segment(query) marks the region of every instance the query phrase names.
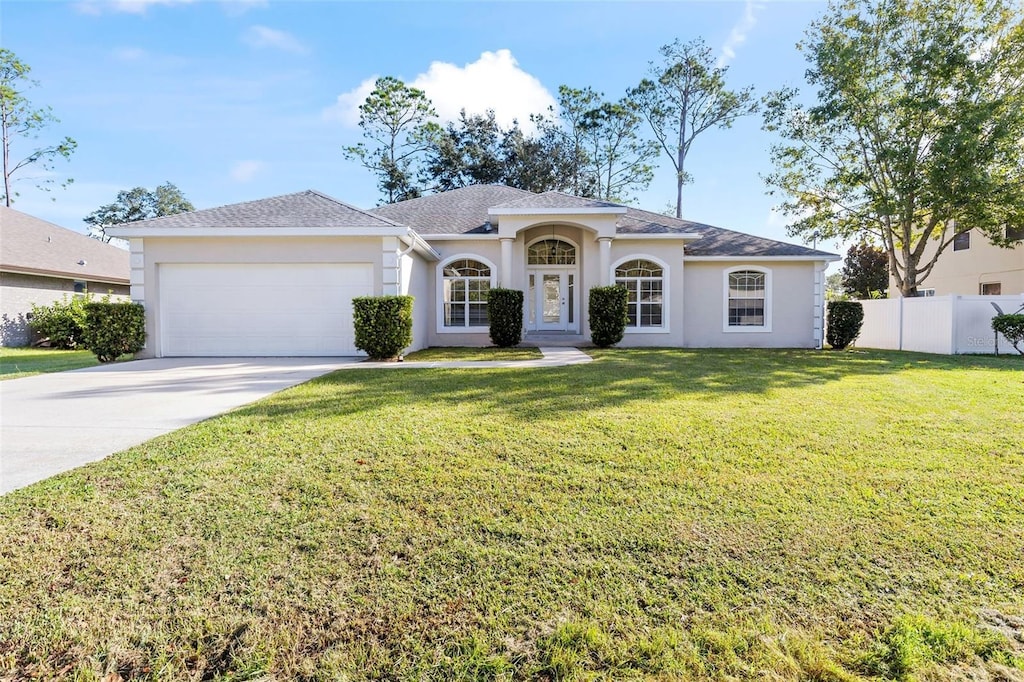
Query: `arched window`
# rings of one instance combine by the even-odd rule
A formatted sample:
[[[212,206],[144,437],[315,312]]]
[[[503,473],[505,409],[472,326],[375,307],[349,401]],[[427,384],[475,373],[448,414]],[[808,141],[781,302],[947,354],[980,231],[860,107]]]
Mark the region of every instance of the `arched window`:
[[[443,327],[484,327],[488,326],[487,297],[491,281],[491,267],[481,261],[470,259],[459,259],[446,264],[443,269]]]
[[[726,271],[725,320],[725,331],[770,331],[771,323],[771,275],[769,270],[741,267]]]
[[[660,327],[664,326],[664,270],[662,266],[652,261],[638,258],[624,261],[615,267],[615,283],[625,286],[628,292],[628,327],[643,328]]]
[[[528,248],[527,260],[529,265],[576,265],[576,247],[569,243],[556,238],[550,238],[533,243]]]

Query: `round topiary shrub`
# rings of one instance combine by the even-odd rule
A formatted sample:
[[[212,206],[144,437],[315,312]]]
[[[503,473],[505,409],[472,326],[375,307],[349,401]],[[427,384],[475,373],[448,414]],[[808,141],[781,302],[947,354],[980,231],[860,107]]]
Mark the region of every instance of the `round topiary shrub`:
[[[498,288],[491,288],[487,294],[487,303],[490,340],[498,347],[513,347],[520,343],[522,335],[524,294],[521,290]]]
[[[621,341],[628,323],[628,291],[624,286],[618,285],[591,288],[589,294],[589,320],[592,342],[597,346],[602,348],[611,346]]]
[[[830,301],[827,305],[827,329],[826,340],[833,349],[839,350],[844,349],[852,343],[859,335],[863,322],[864,315],[862,303],[856,301]]]
[[[398,358],[404,349],[412,343],[412,323],[413,296],[390,296],[360,297],[353,298],[353,310],[356,348],[365,352],[372,360],[389,360]]]

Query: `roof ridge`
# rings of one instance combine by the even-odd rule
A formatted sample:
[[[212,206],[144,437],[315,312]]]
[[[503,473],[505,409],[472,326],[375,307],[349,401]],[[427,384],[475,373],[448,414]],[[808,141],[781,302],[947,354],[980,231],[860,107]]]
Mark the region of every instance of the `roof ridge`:
[[[307,189],[299,194],[305,193],[312,194],[364,215],[368,217],[388,224],[397,227],[408,227],[407,225],[397,222],[383,216],[377,215],[366,210],[335,198],[318,190],[312,189]]]

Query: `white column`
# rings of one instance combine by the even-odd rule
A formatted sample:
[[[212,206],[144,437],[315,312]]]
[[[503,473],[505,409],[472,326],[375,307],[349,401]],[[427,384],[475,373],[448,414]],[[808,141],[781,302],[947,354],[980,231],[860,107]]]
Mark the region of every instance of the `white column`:
[[[514,238],[500,238],[501,252],[501,268],[498,280],[500,286],[506,288],[511,288],[513,283],[512,271],[513,255],[513,246]]]
[[[611,244],[612,238],[606,237],[598,238],[600,258],[600,277],[599,282],[600,286],[607,286],[611,284],[610,261],[611,263]]]

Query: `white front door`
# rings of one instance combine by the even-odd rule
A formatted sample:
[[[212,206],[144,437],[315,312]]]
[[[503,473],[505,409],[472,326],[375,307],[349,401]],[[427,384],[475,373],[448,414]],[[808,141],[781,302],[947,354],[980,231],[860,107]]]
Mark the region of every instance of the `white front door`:
[[[531,295],[531,310],[530,319],[532,328],[541,331],[566,331],[576,329],[575,312],[577,308],[575,297],[575,270],[554,270],[547,269],[530,271],[529,275]]]

